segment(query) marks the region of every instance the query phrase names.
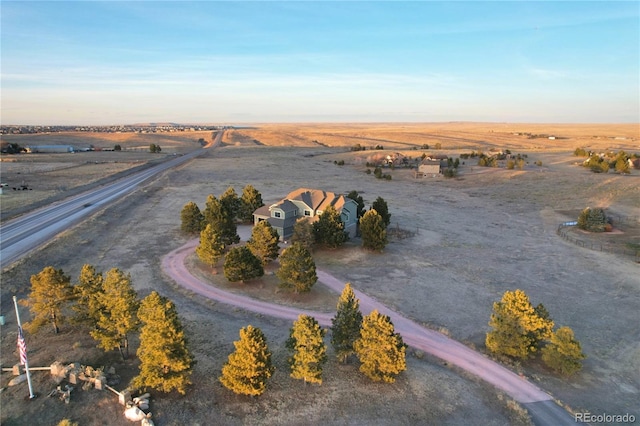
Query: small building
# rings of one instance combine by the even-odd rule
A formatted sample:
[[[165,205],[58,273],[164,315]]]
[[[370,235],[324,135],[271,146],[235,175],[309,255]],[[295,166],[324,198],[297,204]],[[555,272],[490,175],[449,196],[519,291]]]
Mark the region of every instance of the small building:
[[[74,146],[68,145],[33,145],[25,147],[25,151],[28,153],[70,153],[75,152]]]
[[[345,230],[351,238],[356,235],[357,217],[357,202],[343,195],[338,195],[334,193],[315,189],[300,188],[293,191],[280,201],[269,206],[260,207],[253,213],[254,225],[258,224],[260,221],[267,220],[280,236],[280,240],[287,241],[293,234],[293,226],[299,218],[307,218],[312,222],[316,221],[328,206],[332,205],[340,215],[341,220],[345,225]]]
[[[429,160],[425,159],[418,167],[418,173],[423,176],[438,175],[441,173],[441,160]]]

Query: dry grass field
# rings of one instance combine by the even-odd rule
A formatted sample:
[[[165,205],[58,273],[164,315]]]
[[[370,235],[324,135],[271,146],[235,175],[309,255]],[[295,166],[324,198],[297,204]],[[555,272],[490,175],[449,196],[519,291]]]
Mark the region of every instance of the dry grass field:
[[[142,298],[154,289],[175,301],[197,360],[193,385],[186,397],[154,393],[151,407],[157,425],[260,424],[470,424],[528,424],[516,405],[493,389],[431,357],[410,352],[407,371],[393,385],[373,384],[358,373],[355,363],[343,366],[330,357],[323,386],[307,386],[287,377],[285,344],[290,324],[191,296],[166,278],[159,267],[162,256],[188,239],[179,232],[181,207],[194,200],[202,209],[208,193],[219,195],[232,185],[239,194],[245,184],[253,184],[269,205],[297,187],[315,187],[338,192],[359,191],[368,206],[380,195],[387,201],[392,217],[392,229],[406,232],[393,237],[382,255],[361,250],[356,239],[340,250],[317,250],[314,255],[317,265],[413,319],[482,351],[492,304],[507,290],[524,289],[534,304],[543,303],[558,326],[571,326],[587,355],[582,372],[569,379],[558,377],[535,361],[510,365],[574,410],[613,414],[633,413],[639,419],[640,372],[640,266],[634,258],[578,247],[557,236],[557,224],[572,219],[586,206],[604,206],[613,214],[640,218],[640,170],[629,175],[595,174],[575,165],[574,149],[579,146],[589,149],[640,152],[638,125],[577,125],[436,123],[432,124],[355,124],[263,125],[227,132],[223,146],[212,150],[187,165],[167,173],[63,235],[2,274],[1,311],[8,321],[2,328],[2,366],[16,363],[15,328],[10,295],[26,296],[30,275],[51,264],[76,279],[84,262],[105,271],[115,266],[129,273]],[[113,394],[75,389],[69,405],[45,396],[55,386],[44,373],[36,373],[33,380],[41,398],[26,402],[26,385],[7,388],[0,394],[2,425],[51,425],[66,417],[83,424],[128,424]],[[393,180],[379,180],[365,173],[368,151],[351,152],[347,149],[357,143],[366,146],[384,145],[385,152],[403,152],[416,157],[424,152],[454,155],[472,150],[506,149],[529,156],[524,170],[486,169],[465,163],[456,179],[432,178],[414,179],[410,169],[387,170]],[[216,381],[240,328],[249,324],[262,328],[273,351],[277,370],[266,393],[257,399],[234,396]],[[113,354],[105,354],[80,330],[66,325],[58,337],[46,330],[27,337],[31,365],[49,365],[53,360],[115,366],[122,379],[121,387],[137,372],[135,356],[123,363]],[[257,297],[319,309],[330,307],[335,296],[317,286],[309,298],[276,294],[272,275],[243,285],[232,285],[192,260],[192,269],[213,283]],[[42,173],[24,163],[19,176],[35,187],[49,182],[64,194],[78,186],[78,173],[90,173],[75,160],[86,154],[57,154],[37,167],[51,169]],[[629,220],[607,235],[580,235],[584,238],[621,245],[640,244],[640,224]],[[95,183],[124,168],[106,162],[91,178]],[[120,156],[117,165],[136,155],[159,158],[145,152],[93,153]],[[421,146],[440,142],[442,150],[422,150]],[[1,200],[4,215],[5,200],[19,195],[5,192]],[[11,209],[28,208],[29,201],[24,199]],[[5,387],[11,376],[3,372],[1,385]],[[185,149],[192,149],[194,140],[184,140]],[[524,133],[557,136],[531,138]]]

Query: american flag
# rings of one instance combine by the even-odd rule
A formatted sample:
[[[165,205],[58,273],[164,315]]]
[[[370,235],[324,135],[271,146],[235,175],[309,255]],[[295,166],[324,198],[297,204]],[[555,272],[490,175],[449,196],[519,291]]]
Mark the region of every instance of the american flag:
[[[21,327],[19,327],[18,337],[17,344],[18,349],[20,358],[20,364],[22,365],[26,365],[27,361],[27,352],[26,345]]]

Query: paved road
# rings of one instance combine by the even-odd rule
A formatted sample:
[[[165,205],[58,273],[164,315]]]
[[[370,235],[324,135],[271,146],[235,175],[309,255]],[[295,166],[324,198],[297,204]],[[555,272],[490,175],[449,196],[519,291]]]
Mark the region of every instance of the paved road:
[[[366,314],[375,309],[391,318],[397,331],[401,334],[405,343],[414,348],[422,350],[485,380],[503,391],[528,409],[536,425],[576,425],[575,418],[554,402],[551,396],[530,382],[481,354],[442,334],[426,328],[394,311],[354,288],[354,293],[359,299],[362,312]],[[166,255],[162,261],[162,270],[180,285],[195,293],[220,302],[263,314],[293,321],[302,313],[312,316],[323,326],[330,326],[334,313],[318,312],[293,308],[288,306],[273,304],[237,294],[227,292],[203,282],[191,274],[185,265],[185,257],[193,252],[199,241],[195,239]],[[317,270],[318,280],[339,293],[344,289],[344,282],[323,271]]]
[[[102,186],[11,220],[0,226],[0,268],[3,269],[51,239],[61,232],[78,223],[89,215],[106,206],[111,202],[134,190],[141,184],[159,173],[184,163],[196,157],[202,153],[202,148],[190,153],[176,157],[150,168],[130,175],[110,184]],[[218,131],[215,140],[204,148],[218,145],[225,131]]]

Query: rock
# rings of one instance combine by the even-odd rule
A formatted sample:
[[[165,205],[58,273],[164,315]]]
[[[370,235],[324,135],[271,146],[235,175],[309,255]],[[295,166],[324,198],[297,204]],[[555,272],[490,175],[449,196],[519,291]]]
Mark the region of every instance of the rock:
[[[145,413],[136,406],[132,406],[134,407],[127,408],[124,413],[125,416],[128,420],[133,421],[140,421],[146,418],[146,417]]]

